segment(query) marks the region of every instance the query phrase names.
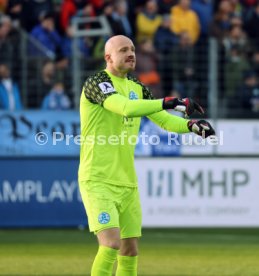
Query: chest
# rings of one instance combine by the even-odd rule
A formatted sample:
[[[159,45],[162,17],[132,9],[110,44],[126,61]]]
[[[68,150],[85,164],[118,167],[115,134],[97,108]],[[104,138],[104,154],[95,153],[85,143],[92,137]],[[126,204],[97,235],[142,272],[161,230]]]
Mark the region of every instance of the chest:
[[[114,87],[117,92],[122,95],[126,97],[131,100],[143,99],[142,87],[139,85],[138,85],[131,81],[126,80],[124,81],[114,83]]]

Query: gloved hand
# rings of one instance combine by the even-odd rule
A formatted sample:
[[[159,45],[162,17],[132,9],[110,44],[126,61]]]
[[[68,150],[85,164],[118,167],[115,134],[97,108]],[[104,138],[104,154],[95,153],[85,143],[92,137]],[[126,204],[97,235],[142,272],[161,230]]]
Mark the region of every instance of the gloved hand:
[[[205,120],[190,120],[188,123],[188,127],[190,131],[196,133],[198,135],[204,137],[202,138],[206,138],[210,136],[215,135],[215,131],[210,124],[210,123]]]
[[[172,109],[185,113],[185,115],[190,116],[194,111],[198,111],[201,114],[205,113],[204,112],[203,108],[196,102],[190,98],[178,99],[180,98],[172,97],[165,97],[163,100],[163,109]]]

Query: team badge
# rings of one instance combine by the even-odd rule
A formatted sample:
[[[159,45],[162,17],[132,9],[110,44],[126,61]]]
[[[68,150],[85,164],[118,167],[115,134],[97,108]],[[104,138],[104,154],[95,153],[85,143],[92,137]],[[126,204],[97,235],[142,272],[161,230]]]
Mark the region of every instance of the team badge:
[[[130,91],[129,95],[129,99],[132,100],[137,100],[138,99],[138,95],[133,91]]]
[[[107,82],[103,82],[99,84],[98,85],[103,93],[106,94],[113,92],[115,92],[115,90],[111,83]]]
[[[103,212],[99,214],[98,219],[99,223],[104,224],[105,224],[109,223],[110,219],[110,215],[108,214],[109,213]]]

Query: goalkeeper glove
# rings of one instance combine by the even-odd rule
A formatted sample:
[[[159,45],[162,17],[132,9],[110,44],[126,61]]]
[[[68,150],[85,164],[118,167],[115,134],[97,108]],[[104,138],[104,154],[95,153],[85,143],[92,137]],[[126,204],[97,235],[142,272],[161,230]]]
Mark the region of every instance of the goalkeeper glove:
[[[202,136],[202,138],[206,138],[210,136],[215,135],[215,131],[210,124],[210,123],[204,120],[189,120],[187,124],[190,131],[195,133],[200,136]]]
[[[182,112],[189,116],[195,111],[197,111],[201,114],[205,113],[204,112],[203,108],[196,102],[190,98],[179,99],[175,97],[165,97],[163,100],[163,109],[174,109],[174,110]]]

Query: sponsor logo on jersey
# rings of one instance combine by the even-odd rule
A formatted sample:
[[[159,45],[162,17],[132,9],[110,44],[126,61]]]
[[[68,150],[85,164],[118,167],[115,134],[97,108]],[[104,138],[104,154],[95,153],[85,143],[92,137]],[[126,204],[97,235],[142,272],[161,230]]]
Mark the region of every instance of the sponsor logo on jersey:
[[[98,85],[103,93],[106,94],[113,92],[115,92],[115,90],[111,83],[107,82],[103,82],[99,84]]]
[[[137,100],[138,99],[138,95],[133,91],[130,91],[129,95],[129,99],[132,100]]]
[[[110,215],[106,212],[103,212],[99,214],[98,219],[99,223],[101,224],[105,224],[109,223],[110,219]]]

